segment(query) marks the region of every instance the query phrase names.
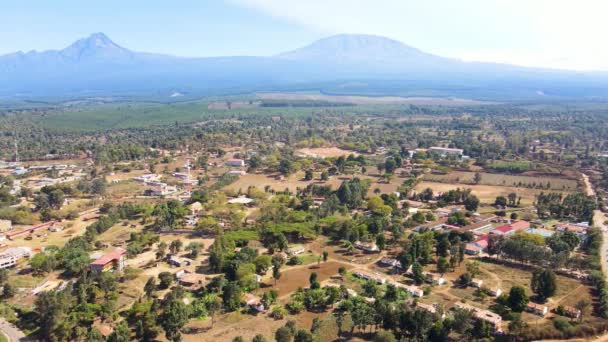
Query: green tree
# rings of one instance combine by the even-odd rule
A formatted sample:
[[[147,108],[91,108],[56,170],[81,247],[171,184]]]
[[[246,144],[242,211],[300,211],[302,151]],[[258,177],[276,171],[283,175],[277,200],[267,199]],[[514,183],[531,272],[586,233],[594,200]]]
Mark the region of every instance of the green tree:
[[[121,322],[115,327],[113,332],[108,337],[108,342],[127,342],[131,341],[130,336],[130,331],[128,326],[125,321]]]
[[[522,312],[526,307],[529,301],[529,299],[525,292],[524,288],[520,286],[513,286],[510,290],[507,302],[509,306],[513,311],[518,312]]]
[[[169,246],[169,249],[172,255],[176,255],[181,249],[183,245],[182,241],[180,239],[176,239],[171,242]]]
[[[439,257],[437,261],[437,269],[438,273],[442,274],[446,273],[449,269],[450,265],[448,259],[445,257]]]
[[[386,240],[383,232],[380,232],[376,237],[376,244],[379,250],[383,251],[386,247]]]
[[[548,269],[538,269],[533,272],[533,275],[531,281],[531,286],[532,290],[537,296],[540,301],[544,301],[555,294],[557,287],[557,283],[555,274],[552,270]]]
[[[397,340],[392,332],[385,330],[384,330],[377,332],[373,339],[373,342],[397,342]]]
[[[307,181],[309,181],[313,179],[314,177],[313,171],[309,169],[308,168],[305,172],[305,177],[303,178]]]
[[[478,197],[474,195],[470,194],[465,198],[464,205],[466,210],[471,211],[475,211],[477,210],[480,203],[480,201]]]
[[[309,277],[310,288],[312,289],[316,289],[320,288],[320,285],[317,279],[318,277],[317,273],[316,272],[312,272]]]
[[[170,287],[173,282],[173,274],[169,273],[171,272],[163,272],[159,273],[158,277],[160,281],[159,286],[162,289],[166,289]]]
[[[275,333],[275,338],[276,342],[292,342],[293,340],[294,335],[292,331],[288,327],[284,326],[278,329]]]
[[[311,333],[305,330],[301,329],[297,331],[294,337],[294,342],[313,342],[313,337]]]
[[[421,264],[415,261],[412,265],[412,277],[415,283],[418,284],[424,283],[423,282],[425,278],[423,273],[423,269]]]
[[[267,342],[266,338],[262,335],[261,334],[257,334],[252,340],[252,342]]]
[[[190,312],[188,307],[180,300],[171,300],[169,303],[164,305],[164,309],[162,313],[159,317],[159,322],[163,329],[168,340],[176,342],[181,340],[181,330],[188,321]]]
[[[156,282],[154,277],[149,277],[144,287],[144,292],[149,299],[157,288]]]

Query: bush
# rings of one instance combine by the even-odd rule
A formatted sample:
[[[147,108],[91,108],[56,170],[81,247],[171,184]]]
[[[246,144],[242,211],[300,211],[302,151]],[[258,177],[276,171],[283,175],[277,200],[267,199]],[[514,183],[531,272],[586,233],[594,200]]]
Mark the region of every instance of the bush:
[[[274,306],[272,309],[270,316],[275,319],[278,320],[280,320],[284,318],[287,312],[286,311],[282,306]]]
[[[286,305],[287,309],[292,314],[297,314],[304,310],[304,303],[301,301],[296,300],[291,302]]]
[[[287,263],[289,265],[301,265],[303,263],[303,259],[301,257],[297,256],[293,256],[291,257],[290,257]]]
[[[566,318],[562,317],[557,317],[553,320],[553,324],[555,328],[561,332],[568,334],[572,333],[573,328],[569,321]]]

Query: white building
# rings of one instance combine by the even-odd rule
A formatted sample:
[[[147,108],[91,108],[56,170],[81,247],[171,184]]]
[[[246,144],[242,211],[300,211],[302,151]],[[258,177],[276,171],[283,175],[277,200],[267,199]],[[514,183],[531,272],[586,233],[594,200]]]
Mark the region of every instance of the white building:
[[[245,166],[245,162],[243,159],[239,159],[233,158],[235,159],[230,159],[225,162],[225,163],[227,166],[238,167],[243,167]]]
[[[446,156],[456,156],[461,157],[463,154],[463,149],[452,148],[436,147],[430,147],[429,150],[440,154],[445,157]]]
[[[29,258],[32,254],[31,248],[26,247],[12,247],[14,248],[9,248],[0,254],[0,268],[7,268],[15,266],[19,260],[25,258]]]

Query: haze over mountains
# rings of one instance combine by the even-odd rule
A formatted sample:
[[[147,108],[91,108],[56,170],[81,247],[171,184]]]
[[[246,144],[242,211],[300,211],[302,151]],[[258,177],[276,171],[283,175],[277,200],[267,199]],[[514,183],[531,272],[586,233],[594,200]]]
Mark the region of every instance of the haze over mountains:
[[[338,94],[353,94],[419,96],[454,96],[487,99],[533,99],[541,97],[569,98],[586,97],[608,97],[608,76],[604,73],[579,72],[537,69],[488,63],[468,62],[432,55],[388,38],[368,35],[338,35],[322,39],[302,48],[268,57],[238,56],[234,57],[186,58],[133,51],[118,45],[102,33],[95,33],[61,50],[21,52],[0,56],[0,95],[11,97],[121,95],[147,94],[164,98],[175,91],[195,95],[231,94],[258,91],[272,91],[317,90]]]

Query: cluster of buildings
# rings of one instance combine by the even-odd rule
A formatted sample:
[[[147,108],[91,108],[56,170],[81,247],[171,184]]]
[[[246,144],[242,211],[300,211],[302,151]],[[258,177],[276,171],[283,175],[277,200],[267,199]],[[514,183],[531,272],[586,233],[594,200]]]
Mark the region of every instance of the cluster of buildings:
[[[414,149],[409,151],[410,158],[412,158],[416,152],[432,152],[437,153],[443,157],[451,157],[451,156],[459,158],[465,157],[464,155],[464,151],[463,149],[455,148],[450,148],[435,146],[434,146],[427,149],[421,148]]]
[[[146,192],[153,196],[165,196],[173,194],[177,192],[178,190],[176,186],[169,185],[161,181],[161,176],[156,174],[145,174],[140,176],[134,177],[133,180],[143,183],[147,187]]]
[[[4,225],[7,229],[2,231],[0,234],[0,241],[7,239],[11,240],[17,237],[33,234],[34,233],[46,229],[52,232],[59,231],[62,229],[57,221],[51,221],[26,228],[21,230],[15,231],[12,229],[12,225],[8,225],[6,222]]]
[[[454,306],[454,308],[470,311],[475,319],[483,321],[490,324],[493,328],[495,333],[502,333],[502,317],[495,313],[488,310],[481,309],[465,303],[457,302]]]
[[[12,168],[11,173],[14,176],[19,176],[24,175],[33,171],[52,171],[50,170],[64,171],[70,169],[76,169],[78,165],[63,165],[65,164],[57,165],[34,165],[27,167],[22,166],[17,163],[4,163],[3,165],[4,167],[0,166],[0,168]]]
[[[13,247],[7,249],[0,254],[0,268],[4,269],[5,268],[9,268],[14,266],[22,259],[31,257],[32,253],[31,249],[27,247]]]

